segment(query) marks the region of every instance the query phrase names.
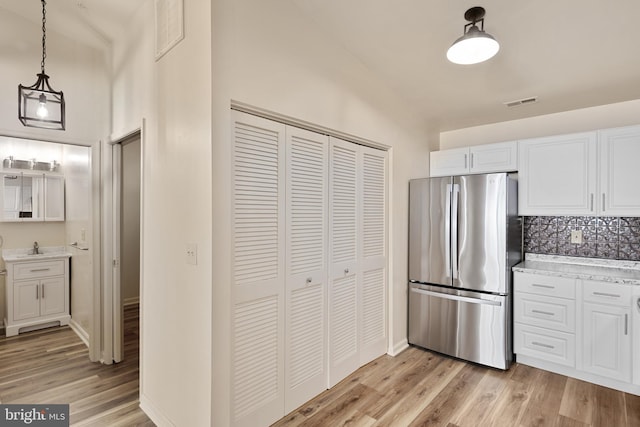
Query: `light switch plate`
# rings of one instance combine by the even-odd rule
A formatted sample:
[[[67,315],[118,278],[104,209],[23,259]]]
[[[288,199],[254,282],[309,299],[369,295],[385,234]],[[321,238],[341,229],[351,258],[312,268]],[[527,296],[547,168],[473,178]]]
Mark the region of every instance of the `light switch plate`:
[[[193,243],[188,243],[186,246],[186,263],[190,265],[197,265],[197,244]]]
[[[572,230],[571,233],[571,243],[574,244],[582,244],[583,242],[582,230]]]

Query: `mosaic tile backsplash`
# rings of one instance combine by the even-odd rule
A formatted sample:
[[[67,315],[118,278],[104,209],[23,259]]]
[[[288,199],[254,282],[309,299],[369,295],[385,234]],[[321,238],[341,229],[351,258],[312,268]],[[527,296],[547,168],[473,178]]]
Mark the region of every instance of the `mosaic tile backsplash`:
[[[640,261],[640,218],[624,217],[572,217],[562,216],[558,217],[544,216],[537,217],[524,217],[524,251],[531,253],[626,260]],[[583,230],[583,244],[574,244],[570,243],[571,230]]]

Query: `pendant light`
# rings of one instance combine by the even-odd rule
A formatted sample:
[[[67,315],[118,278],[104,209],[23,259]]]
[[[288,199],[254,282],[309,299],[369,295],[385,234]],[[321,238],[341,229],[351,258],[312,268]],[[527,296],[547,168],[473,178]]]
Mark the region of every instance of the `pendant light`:
[[[42,49],[41,72],[37,74],[37,82],[31,86],[27,86],[19,85],[19,119],[24,126],[60,130],[65,130],[65,104],[63,92],[56,91],[49,85],[49,77],[45,72],[46,46],[46,4],[45,0],[41,0],[42,6]]]
[[[469,23],[464,26],[464,35],[456,40],[447,52],[447,59],[453,63],[465,65],[479,63],[487,60],[494,56],[499,50],[499,43],[489,34],[484,31],[484,21],[485,9],[481,7],[474,7],[469,9],[465,12],[464,17]],[[482,24],[480,28],[476,25],[478,23]]]

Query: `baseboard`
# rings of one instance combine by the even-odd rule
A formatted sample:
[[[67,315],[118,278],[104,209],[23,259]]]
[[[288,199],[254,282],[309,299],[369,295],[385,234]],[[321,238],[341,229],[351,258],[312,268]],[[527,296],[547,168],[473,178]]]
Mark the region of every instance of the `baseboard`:
[[[156,408],[146,396],[141,393],[139,397],[140,407],[156,426],[161,427],[174,427],[175,425]]]
[[[400,342],[395,344],[391,347],[390,348],[388,353],[387,354],[394,357],[398,355],[409,347],[409,344],[407,339],[406,338],[401,341]]]
[[[80,325],[72,319],[69,322],[69,326],[83,342],[87,347],[88,349],[89,347],[89,336],[88,332],[83,329]]]
[[[139,295],[138,297],[134,297],[126,298],[123,303],[123,306],[125,306],[139,304]]]

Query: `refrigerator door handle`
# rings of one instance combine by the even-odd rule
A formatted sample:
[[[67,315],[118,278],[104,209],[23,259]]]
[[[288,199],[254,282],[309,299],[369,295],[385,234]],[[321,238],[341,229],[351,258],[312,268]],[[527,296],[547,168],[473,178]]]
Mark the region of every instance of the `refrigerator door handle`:
[[[447,277],[451,277],[451,214],[451,208],[452,196],[451,198],[452,185],[447,183],[446,189],[445,212],[445,253],[446,275]]]
[[[457,280],[458,276],[458,202],[459,198],[460,188],[459,184],[454,184],[453,187],[452,203],[451,226],[450,242],[452,262],[452,277]]]
[[[411,292],[435,297],[445,299],[464,302],[476,304],[496,306],[500,306],[503,304],[499,301],[488,300],[482,299],[449,294],[430,291],[412,287]]]

